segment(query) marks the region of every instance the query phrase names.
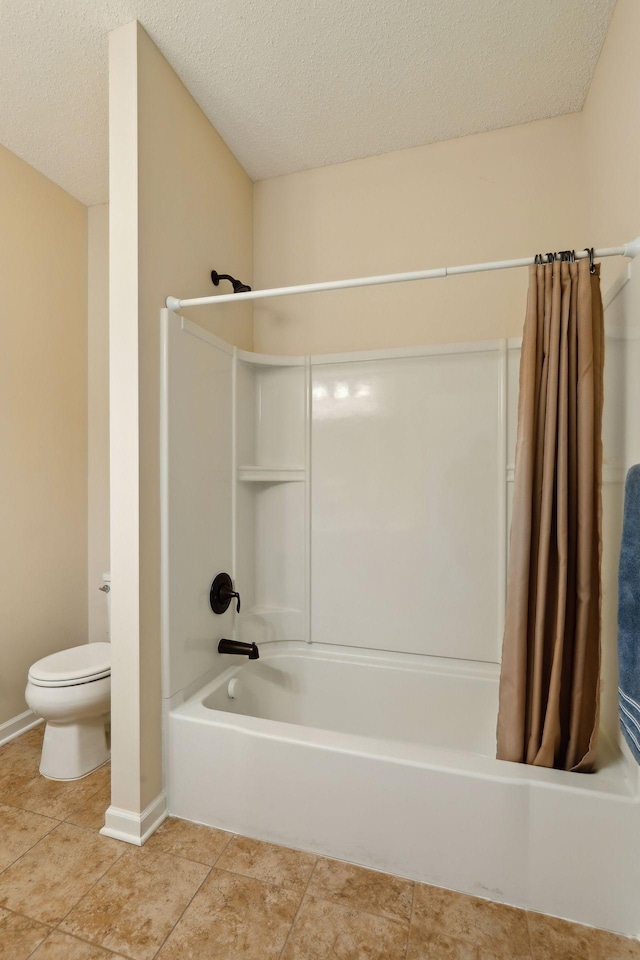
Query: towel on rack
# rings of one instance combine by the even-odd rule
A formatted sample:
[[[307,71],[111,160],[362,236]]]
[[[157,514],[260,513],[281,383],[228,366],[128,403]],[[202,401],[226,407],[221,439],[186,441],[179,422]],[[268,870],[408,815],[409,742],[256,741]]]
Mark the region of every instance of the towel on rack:
[[[635,465],[628,471],[625,487],[624,513],[618,583],[618,627],[619,713],[622,732],[636,760],[640,763],[640,465]]]

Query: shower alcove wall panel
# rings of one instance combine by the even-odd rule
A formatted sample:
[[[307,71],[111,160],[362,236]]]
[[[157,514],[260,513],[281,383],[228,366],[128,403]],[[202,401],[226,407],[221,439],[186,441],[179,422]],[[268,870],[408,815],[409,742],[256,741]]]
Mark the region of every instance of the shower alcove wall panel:
[[[505,551],[504,524],[506,419],[502,399],[506,389],[506,344],[495,341],[362,355],[312,359],[311,618],[313,641],[466,660],[498,662],[502,627]]]
[[[307,539],[307,466],[306,370],[304,362],[266,358],[266,362],[231,347],[197,325],[163,312],[161,433],[163,537],[163,694],[166,699],[192,688],[228,663],[216,650],[222,636],[258,642],[306,640],[308,576],[305,560]],[[228,571],[241,594],[241,613],[237,616],[232,605],[222,617],[211,614],[208,591],[216,573]]]

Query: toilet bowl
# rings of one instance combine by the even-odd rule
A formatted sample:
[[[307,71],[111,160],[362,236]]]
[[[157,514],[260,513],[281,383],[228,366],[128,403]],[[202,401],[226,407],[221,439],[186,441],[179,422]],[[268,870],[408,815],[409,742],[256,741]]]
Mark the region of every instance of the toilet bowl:
[[[57,652],[38,661],[30,668],[25,695],[27,703],[33,712],[46,721],[40,768],[40,773],[47,778],[57,780],[75,780],[87,775],[109,759],[106,725],[110,711],[111,672],[110,643],[99,642],[86,644]]]

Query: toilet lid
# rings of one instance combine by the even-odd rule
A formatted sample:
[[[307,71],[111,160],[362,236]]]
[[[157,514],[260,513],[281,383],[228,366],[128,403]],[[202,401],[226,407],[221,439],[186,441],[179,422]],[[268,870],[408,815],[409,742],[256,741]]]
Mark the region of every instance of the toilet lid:
[[[60,651],[46,657],[33,664],[29,671],[29,680],[35,683],[50,686],[63,686],[92,681],[110,675],[111,669],[110,644],[103,642],[89,643]]]

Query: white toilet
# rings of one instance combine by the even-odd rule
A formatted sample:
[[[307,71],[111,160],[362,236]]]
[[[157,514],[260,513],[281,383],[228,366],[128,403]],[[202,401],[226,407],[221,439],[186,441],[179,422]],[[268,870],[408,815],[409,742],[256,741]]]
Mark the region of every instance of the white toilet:
[[[27,703],[33,712],[46,721],[45,732],[39,772],[47,778],[55,780],[75,780],[85,776],[109,760],[109,751],[106,727],[110,714],[111,670],[110,643],[94,642],[60,651],[38,661],[30,668],[25,695]],[[107,574],[104,578],[108,587]]]

